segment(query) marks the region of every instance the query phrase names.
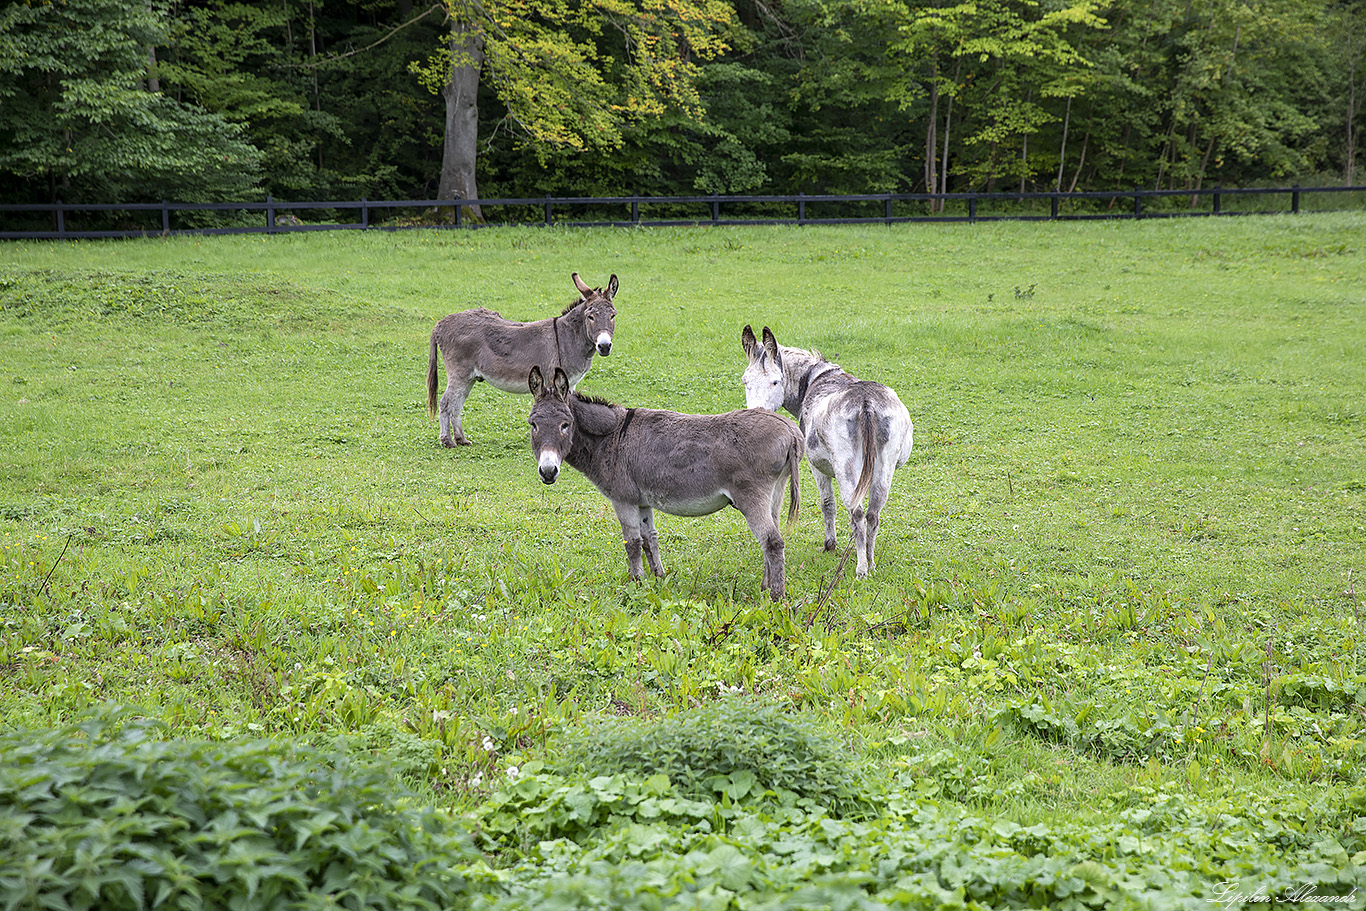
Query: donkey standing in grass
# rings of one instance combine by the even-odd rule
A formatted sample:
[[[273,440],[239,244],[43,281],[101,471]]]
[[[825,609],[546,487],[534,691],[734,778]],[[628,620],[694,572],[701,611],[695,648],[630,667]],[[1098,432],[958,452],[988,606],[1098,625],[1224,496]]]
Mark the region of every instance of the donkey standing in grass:
[[[605,290],[590,288],[575,271],[571,276],[581,298],[566,308],[560,316],[528,323],[508,321],[495,312],[482,308],[455,313],[440,319],[431,333],[427,382],[429,413],[440,416],[440,442],[447,447],[472,443],[462,430],[461,410],[476,381],[484,380],[502,391],[528,394],[527,378],[530,367],[541,364],[557,366],[565,371],[572,389],[587,374],[594,354],[610,355],[616,311],[612,301],[618,290],[618,277],[613,273]],[[437,404],[437,370],[438,350],[444,360],[448,386]]]
[[[532,449],[544,484],[554,483],[564,461],[586,476],[611,502],[622,527],[631,578],[643,577],[642,550],[655,576],[664,575],[652,510],[685,516],[708,515],[730,505],[740,510],[765,553],[762,585],[776,602],[784,596],[784,544],[778,525],[785,480],[790,493],[788,524],[796,520],[800,504],[798,474],[804,446],[801,432],[791,420],[758,408],[708,416],[640,408],[628,408],[573,393],[566,371],[557,367],[548,386],[538,366],[531,368],[527,383],[535,398],[529,417]]]
[[[748,406],[775,410],[781,405],[797,417],[804,432],[809,461],[820,492],[827,552],[835,549],[836,507],[831,478],[838,478],[840,493],[848,511],[857,558],[856,576],[863,579],[875,565],[874,552],[880,511],[887,499],[894,470],[906,462],[912,449],[913,427],[908,411],[892,389],[877,383],[858,380],[815,352],[778,345],[768,326],[763,329],[762,345],[756,340],[751,326],[745,325],[741,341],[749,362],[742,378]],[[866,513],[862,505],[865,495],[869,498]]]

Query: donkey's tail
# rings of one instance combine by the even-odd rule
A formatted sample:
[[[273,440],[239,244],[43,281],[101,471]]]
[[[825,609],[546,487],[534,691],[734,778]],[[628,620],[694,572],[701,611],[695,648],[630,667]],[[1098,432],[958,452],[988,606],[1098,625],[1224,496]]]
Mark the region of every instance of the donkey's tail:
[[[861,422],[862,448],[862,462],[860,478],[854,490],[852,499],[849,503],[851,508],[860,505],[867,495],[872,483],[877,450],[877,443],[875,437],[875,425],[870,404],[865,398],[862,407]]]
[[[804,438],[799,434],[794,436],[793,440],[789,448],[787,461],[789,484],[789,507],[787,517],[787,524],[789,531],[795,524],[800,514],[800,469],[805,447]]]
[[[438,348],[435,329],[433,331],[430,342],[429,361],[427,376],[427,402],[429,415],[433,417],[437,416],[438,404],[437,390],[438,386],[437,366],[438,362]]]

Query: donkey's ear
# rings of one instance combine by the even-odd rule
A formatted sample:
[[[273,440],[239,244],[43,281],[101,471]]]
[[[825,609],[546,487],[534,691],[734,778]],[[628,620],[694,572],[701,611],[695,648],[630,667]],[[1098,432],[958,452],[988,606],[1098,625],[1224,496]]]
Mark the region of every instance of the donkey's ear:
[[[577,272],[573,272],[571,275],[571,279],[580,293],[585,296],[589,295],[593,291],[581,278]]]
[[[554,394],[559,398],[563,400],[567,400],[570,390],[568,377],[564,370],[556,366],[553,378],[553,386]]]
[[[539,366],[533,366],[530,371],[528,381],[530,393],[536,398],[540,397],[544,389],[544,381],[542,373]]]
[[[778,346],[775,338],[769,327],[765,326],[763,330],[763,346],[765,350],[775,362],[780,362],[780,358]]]
[[[751,361],[755,360],[758,352],[758,344],[751,325],[746,324],[743,328],[741,338],[743,350]]]
[[[610,302],[615,296],[618,290],[619,285],[617,276],[613,273],[609,280],[605,294],[605,295]]]

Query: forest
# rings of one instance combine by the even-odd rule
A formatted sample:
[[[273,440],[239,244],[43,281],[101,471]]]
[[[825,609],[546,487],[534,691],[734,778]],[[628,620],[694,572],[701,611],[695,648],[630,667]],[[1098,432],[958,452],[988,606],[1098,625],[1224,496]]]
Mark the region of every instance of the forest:
[[[440,0],[428,6],[421,0],[19,0],[0,8],[0,203],[309,200],[631,195],[1053,191],[1356,184],[1361,130],[1366,13],[1364,0]]]

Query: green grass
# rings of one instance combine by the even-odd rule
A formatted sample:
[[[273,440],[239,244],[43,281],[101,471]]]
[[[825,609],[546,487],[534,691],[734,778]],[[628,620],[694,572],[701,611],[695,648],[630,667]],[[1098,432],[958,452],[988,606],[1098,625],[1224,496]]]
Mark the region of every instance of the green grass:
[[[1366,219],[1354,213],[1216,220],[939,226],[621,230],[518,229],[7,244],[0,258],[0,726],[59,726],[102,702],[135,703],[185,737],[333,740],[388,761],[433,804],[469,812],[511,764],[554,760],[560,742],[615,714],[655,718],[740,691],[795,707],[835,731],[876,779],[907,778],[921,797],[1023,825],[1109,825],[1147,789],[1180,794],[1197,809],[1257,800],[1327,806],[1361,793],[1366,727],[1362,624],[1366,538]],[[571,270],[597,286],[621,276],[614,354],[597,360],[580,389],[631,405],[710,413],[742,406],[740,327],[770,325],[782,343],[817,348],[857,375],[896,387],[916,423],[916,446],[884,512],[875,575],[861,583],[822,550],[816,485],[803,473],[803,519],[787,541],[788,602],[774,607],[760,591],[761,553],[738,514],[659,519],[666,579],[629,582],[617,524],[605,499],[573,471],[549,488],[538,481],[524,426],[529,400],[478,386],[465,409],[474,448],[442,450],[424,406],[427,333],[440,315],[478,305],[524,320],[555,313],[573,297]],[[1366,819],[1327,812],[1306,831],[1339,838]]]

